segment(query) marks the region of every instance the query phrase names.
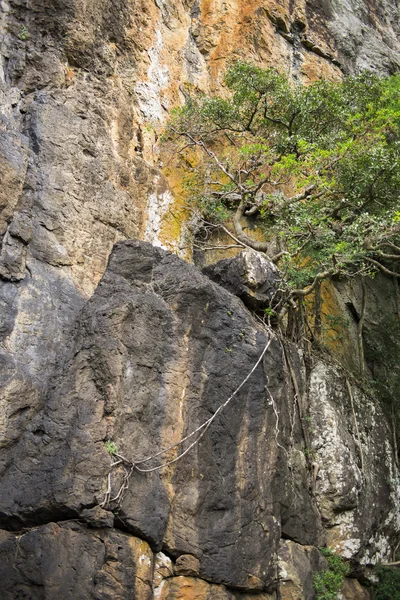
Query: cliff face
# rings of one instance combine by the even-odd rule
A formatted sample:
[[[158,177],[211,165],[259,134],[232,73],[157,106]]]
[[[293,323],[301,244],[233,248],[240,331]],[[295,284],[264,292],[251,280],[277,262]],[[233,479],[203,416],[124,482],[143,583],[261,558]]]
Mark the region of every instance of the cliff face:
[[[310,80],[368,68],[389,72],[399,67],[398,14],[395,3],[240,2],[88,1],[2,1],[0,17],[0,331],[1,341],[0,462],[1,570],[0,587],[3,598],[220,598],[275,597],[278,581],[282,598],[314,598],[310,574],[326,565],[316,548],[327,543],[359,564],[388,558],[400,529],[396,510],[397,478],[389,431],[378,406],[338,367],[303,356],[296,347],[283,348],[236,297],[178,258],[148,245],[122,241],[138,238],[188,257],[180,200],[162,172],[156,139],[169,110],[183,98],[179,85],[188,83],[209,91],[219,88],[221,71],[232,57],[244,57],[260,64],[287,67],[294,77]],[[111,463],[104,442],[111,438],[129,461],[159,451],[193,430],[225,401],[254,365],[270,336],[272,341],[260,367],[192,453],[164,471],[143,475],[135,471],[121,503],[104,503]],[[334,292],[337,310],[359,309],[359,290],[354,286]],[[118,492],[124,465],[111,472],[112,493]],[[372,336],[379,311],[375,299],[369,313]],[[357,343],[350,336],[345,355],[351,358]],[[348,582],[348,596],[365,592]],[[397,309],[389,294],[384,306],[394,313]]]
[[[387,556],[399,519],[396,494],[394,461],[382,413],[352,382],[347,382],[343,372],[321,361],[308,362],[294,346],[283,346],[271,331],[259,324],[238,298],[177,257],[143,242],[121,242],[113,249],[108,268],[92,298],[85,304],[57,356],[57,365],[40,407],[15,407],[8,420],[9,444],[3,455],[1,524],[4,528],[1,566],[5,598],[11,598],[35,585],[49,597],[74,597],[169,598],[191,597],[185,586],[193,587],[198,598],[212,597],[212,583],[222,585],[215,597],[242,598],[246,590],[266,599],[279,580],[282,596],[312,598],[312,571],[325,565],[316,548],[328,543],[347,557],[367,564]],[[256,364],[268,342],[268,348],[260,364],[193,450],[164,470],[145,473],[134,470],[120,502],[117,498],[131,465],[110,460],[104,440],[113,440],[122,456],[134,463],[174,444],[194,430],[233,394]],[[182,448],[137,466],[146,470],[177,457]],[[153,564],[165,565],[156,572],[153,584]],[[187,574],[205,581],[186,580]]]

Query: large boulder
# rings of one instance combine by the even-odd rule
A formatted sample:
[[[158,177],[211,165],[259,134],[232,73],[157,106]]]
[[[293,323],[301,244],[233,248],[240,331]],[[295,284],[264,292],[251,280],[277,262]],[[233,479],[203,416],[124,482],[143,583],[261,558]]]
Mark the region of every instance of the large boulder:
[[[262,254],[251,249],[246,249],[234,257],[220,260],[203,268],[203,272],[211,279],[226,289],[240,298],[246,306],[253,310],[260,311],[277,303],[279,299],[279,289],[282,278],[277,267]]]
[[[290,423],[289,413],[293,405],[292,387],[286,376],[281,344],[270,331],[258,324],[239,299],[211,281],[191,265],[169,253],[145,243],[133,241],[116,244],[107,270],[92,299],[86,304],[60,353],[57,369],[43,408],[25,424],[24,436],[4,454],[0,516],[2,526],[10,530],[81,516],[91,526],[100,519],[90,511],[98,504],[114,512],[114,525],[147,540],[155,552],[164,548],[173,558],[186,553],[198,559],[200,577],[245,589],[263,589],[274,580],[274,555],[283,529],[301,543],[316,544],[324,542],[314,499],[309,493],[311,475],[302,452],[303,460],[290,459],[291,445],[301,448],[303,444],[300,422]],[[194,430],[225,402],[251,372],[268,342],[269,346],[261,364],[214,422],[196,447],[173,466],[147,474],[134,471],[121,504],[104,504],[111,463],[105,441],[116,444],[120,453],[132,461],[157,453]],[[112,496],[118,492],[122,473],[117,466],[111,473]],[[176,450],[141,467],[152,467],[176,456]]]
[[[62,590],[66,599],[91,597],[77,594],[69,578],[96,577],[103,559],[88,561],[86,570],[74,570],[72,538],[78,536],[83,550],[93,557],[105,538],[124,534],[123,540],[144,539],[157,557],[155,587],[169,598],[188,592],[201,580],[262,596],[278,585],[275,556],[279,553],[293,575],[290,584],[298,588],[299,572],[308,572],[303,587],[309,589],[312,571],[320,568],[316,548],[326,542],[325,523],[330,541],[346,556],[365,563],[387,558],[397,530],[393,458],[389,445],[383,446],[387,427],[378,406],[370,419],[372,406],[352,382],[353,400],[349,395],[342,372],[319,362],[308,374],[301,353],[292,345],[284,349],[280,340],[257,320],[236,296],[219,286],[194,267],[170,253],[143,242],[132,241],[116,244],[105,274],[92,298],[84,305],[53,359],[56,368],[50,385],[34,409],[4,422],[7,443],[2,450],[2,484],[0,498],[0,524],[4,531],[0,550],[7,555],[7,567],[0,585],[9,596],[28,584],[22,573],[22,560],[42,579],[31,598],[41,598],[41,588]],[[131,460],[142,468],[152,468],[177,457],[189,442],[147,462],[138,462],[178,442],[206,421],[231,396],[231,400],[215,419],[198,444],[176,462],[160,470],[145,473],[130,469]],[[46,546],[61,566],[47,585],[47,560],[44,549],[32,556],[8,550],[18,546],[21,533],[40,536],[38,548]],[[211,598],[215,590],[201,581],[197,587],[198,598]],[[60,548],[48,545],[45,538],[62,528]],[[120,453],[127,461],[121,464],[108,451]],[[364,477],[360,468],[360,444],[364,454]],[[146,585],[136,599],[148,600]],[[217,593],[232,597],[222,586]],[[74,525],[64,531],[65,520]],[[303,546],[311,547],[304,555]]]

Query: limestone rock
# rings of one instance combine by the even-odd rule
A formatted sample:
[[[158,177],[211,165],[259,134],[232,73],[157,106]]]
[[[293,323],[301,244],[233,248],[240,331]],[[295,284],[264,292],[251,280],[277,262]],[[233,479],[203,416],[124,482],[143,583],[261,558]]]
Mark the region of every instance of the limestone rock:
[[[28,158],[28,139],[16,132],[11,131],[3,132],[0,127],[0,170],[2,177],[0,191],[0,236],[3,236],[9,220],[13,214],[17,206],[22,193],[24,183],[26,174]]]
[[[281,279],[277,267],[261,254],[250,249],[242,252],[235,257],[230,259],[224,259],[203,268],[203,272],[214,281],[239,297],[247,306],[253,310],[261,310],[269,306],[272,300],[278,301],[278,293],[279,283]]]
[[[180,576],[195,577],[199,575],[200,569],[200,563],[198,559],[192,555],[186,554],[178,557],[175,563],[174,571],[176,575]]]
[[[315,466],[315,494],[322,518],[328,525],[328,544],[346,558],[357,558],[366,564],[384,561],[388,551],[389,544],[387,533],[397,523],[399,506],[395,500],[393,510],[388,513],[381,510],[398,497],[400,491],[393,478],[397,467],[389,455],[377,469],[377,459],[387,443],[387,426],[378,404],[364,394],[351,382],[347,386],[344,374],[331,366],[318,362],[311,373],[309,392],[310,430],[310,453]]]
[[[160,552],[155,555],[154,573],[153,580],[153,587],[156,591],[156,597],[159,592],[157,588],[162,585],[164,579],[174,576],[174,570],[172,560],[163,553]]]
[[[205,582],[201,580],[188,577],[179,576],[166,580],[164,585],[157,600],[210,600],[217,598],[220,600],[233,600],[233,596],[226,588]]]
[[[345,578],[343,586],[341,592],[343,600],[371,600],[372,597],[369,591],[365,588],[355,579]]]
[[[170,109],[182,101],[182,83],[210,92],[221,88],[222,72],[231,58],[246,58],[260,65],[289,69],[294,78],[308,81],[363,69],[394,72],[399,66],[398,5],[392,0],[359,2],[219,1],[142,0],[42,2],[1,2],[0,35],[0,473],[1,556],[0,596],[10,600],[17,597],[150,600],[154,558],[147,544],[174,557],[187,553],[200,557],[200,578],[167,577],[157,589],[160,593],[205,598],[268,598],[264,589],[275,577],[274,555],[282,535],[301,545],[319,545],[326,540],[318,509],[329,524],[330,542],[339,550],[367,563],[386,556],[398,529],[398,494],[388,433],[382,413],[353,384],[354,411],[348,401],[342,373],[325,365],[314,367],[310,383],[302,355],[292,348],[293,360],[302,392],[300,418],[279,342],[274,340],[254,379],[241,390],[230,412],[224,413],[193,454],[160,473],[134,474],[121,507],[99,508],[106,495],[110,458],[103,443],[111,437],[130,458],[145,456],[172,443],[208,417],[252,368],[269,335],[255,322],[239,300],[175,258],[137,243],[117,246],[102,280],[112,247],[116,242],[137,236],[187,256],[182,231],[182,198],[174,197],[164,175],[157,140]],[[271,288],[258,298],[258,279],[238,282],[239,297],[260,307]],[[373,340],[380,323],[372,309],[366,319],[366,340]],[[315,427],[304,441],[306,402],[315,412]],[[343,296],[358,312],[360,296],[356,286]],[[118,492],[123,476],[123,466],[112,472],[112,492]],[[357,352],[350,343],[349,366],[357,363]],[[177,174],[165,169],[175,191]],[[354,412],[359,421],[360,440],[355,433]],[[223,583],[243,589],[230,593]],[[378,367],[367,354],[368,368]],[[366,467],[362,474],[361,448]]]
[[[202,580],[189,577],[178,576],[167,580],[157,596],[157,600],[249,600],[276,600],[275,594],[271,595],[266,593],[259,593],[250,595],[239,593],[233,593],[223,586],[212,584]]]
[[[116,246],[98,290],[84,308],[59,359],[58,369],[44,406],[32,417],[20,440],[5,457],[0,514],[3,526],[22,526],[79,515],[82,510],[104,502],[110,463],[104,440],[113,439],[122,454],[134,460],[154,453],[185,436],[222,404],[254,366],[270,334],[256,324],[239,299],[215,284],[193,267],[173,255],[142,242],[124,242]],[[287,458],[277,442],[276,418],[271,398],[280,405],[282,432],[285,413],[293,401],[284,379],[282,349],[273,338],[263,364],[231,405],[197,447],[173,468],[147,475],[135,472],[121,506],[113,506],[117,524],[149,541],[157,552],[163,545],[171,554],[198,554],[201,577],[247,589],[263,589],[273,578],[273,553],[280,536],[280,506],[290,506],[291,529],[302,543],[320,543],[322,530],[318,523],[315,505],[308,492],[309,478],[304,462],[290,467],[298,482],[286,486]],[[122,473],[118,469],[112,473],[112,495],[118,492]],[[299,423],[293,426],[294,444],[302,444]],[[282,508],[282,528],[287,516]],[[185,404],[177,411],[178,398]]]
[[[313,585],[313,574],[327,567],[326,561],[320,554],[317,549],[312,547],[302,546],[288,540],[282,540],[279,547],[278,562],[280,586],[280,592],[282,600],[300,600],[304,598],[308,600],[314,600],[316,597]]]
[[[89,509],[84,509],[81,514],[86,523],[91,527],[98,528],[113,528],[114,522],[114,516],[111,511],[103,510],[100,506],[96,506]]]
[[[35,528],[18,535],[0,530],[0,563],[1,597],[5,600],[14,600],[19,597],[28,597],[34,600],[39,600],[44,597],[71,600],[86,600],[90,598],[101,600],[118,597],[124,600],[150,600],[152,596],[151,586],[152,572],[152,554],[147,544],[141,540],[120,532],[105,530],[89,530],[76,523],[71,522],[58,524],[52,523]]]
[[[11,414],[4,423],[8,443],[3,450],[0,518],[3,529],[39,528],[50,522],[83,518],[92,529],[85,530],[84,539],[113,535],[110,511],[114,514],[114,526],[148,541],[153,551],[165,550],[170,556],[197,555],[199,563],[183,566],[198,578],[169,577],[172,564],[159,565],[157,594],[178,593],[182,585],[192,588],[197,578],[262,595],[275,581],[275,557],[282,534],[294,541],[285,542],[287,571],[294,569],[292,582],[304,575],[304,587],[316,567],[312,548],[305,553],[296,546],[320,546],[326,540],[316,503],[325,521],[329,520],[331,542],[361,561],[385,556],[391,537],[396,535],[396,516],[390,467],[392,457],[388,447],[382,461],[383,417],[375,406],[376,419],[367,439],[362,437],[370,476],[362,481],[352,425],[351,404],[340,373],[322,363],[315,366],[308,392],[316,431],[308,431],[292,411],[296,401],[286,373],[282,347],[269,330],[259,325],[239,299],[172,254],[143,242],[133,241],[116,244],[107,270],[92,298],[84,306],[56,355],[54,376],[44,401],[41,395],[29,405],[16,403],[18,420]],[[121,503],[107,503],[108,481],[112,498],[118,494],[126,471],[121,463],[113,467],[104,442],[112,440],[121,454],[135,462],[177,442],[204,422],[232,394],[254,366],[269,338],[270,343],[262,363],[194,448],[174,465],[148,474],[134,471]],[[306,389],[305,371],[301,355],[291,347],[293,367],[301,389]],[[148,469],[178,454],[176,450],[160,459],[140,464]],[[364,528],[354,549],[348,538],[359,530],[361,521]],[[200,582],[193,593],[210,594],[209,589]],[[355,410],[364,401],[355,387]],[[189,558],[176,559],[178,571]],[[382,536],[374,538],[377,523]],[[373,505],[381,497],[379,513]],[[316,474],[311,460],[320,466]]]

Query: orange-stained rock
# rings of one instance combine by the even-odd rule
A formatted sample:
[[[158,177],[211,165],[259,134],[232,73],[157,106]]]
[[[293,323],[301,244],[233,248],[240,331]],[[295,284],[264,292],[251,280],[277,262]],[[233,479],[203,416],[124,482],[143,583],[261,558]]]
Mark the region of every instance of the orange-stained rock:
[[[156,600],[276,600],[276,594],[259,593],[251,594],[237,592],[233,593],[224,586],[220,585],[211,584],[203,580],[197,578],[185,577],[180,576],[166,580],[159,594],[155,595]]]
[[[234,600],[232,594],[223,586],[208,583],[200,579],[196,578],[180,576],[165,580],[157,600],[213,600],[218,598],[218,600]]]
[[[147,542],[135,537],[131,536],[129,538],[129,545],[131,549],[133,561],[135,566],[135,570],[136,592],[138,600],[151,600],[152,596],[153,564],[153,554]]]

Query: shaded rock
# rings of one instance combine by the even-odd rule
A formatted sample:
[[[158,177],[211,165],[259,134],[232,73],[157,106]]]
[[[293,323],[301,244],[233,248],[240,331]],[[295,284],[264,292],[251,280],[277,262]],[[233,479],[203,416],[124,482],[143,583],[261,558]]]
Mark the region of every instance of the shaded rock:
[[[186,554],[178,557],[175,563],[174,570],[175,574],[190,577],[195,577],[199,575],[200,567],[200,561],[196,557],[192,555]]]
[[[76,523],[50,523],[17,535],[4,531],[0,531],[0,571],[2,599],[11,600],[21,597],[27,597],[33,600],[41,600],[45,598],[60,598],[67,600],[86,600],[90,598],[105,600],[117,597],[123,600],[151,600],[152,554],[147,544],[141,540],[120,532],[112,532],[108,530],[92,531]]]
[[[96,506],[90,509],[86,509],[82,510],[81,515],[82,517],[89,526],[95,528],[113,528],[114,522],[114,516],[111,511],[103,510],[100,506]]]
[[[18,281],[24,278],[26,273],[26,249],[24,244],[18,239],[12,236],[8,233],[5,234],[1,248],[0,259],[0,277],[6,280],[14,281]]]
[[[0,239],[7,228],[8,223],[17,207],[21,196],[25,180],[28,161],[28,139],[20,134],[12,131],[2,132],[0,127],[0,171],[1,175],[0,198]]]
[[[370,592],[365,588],[355,579],[345,578],[341,592],[343,600],[371,600],[372,596]]]
[[[246,306],[253,310],[262,310],[271,305],[271,301],[278,300],[278,290],[281,279],[279,272],[276,266],[261,254],[252,250],[245,250],[233,258],[221,260],[203,268],[202,272],[211,279],[226,289],[240,298]]]
[[[21,403],[20,385],[14,388],[15,409],[4,422],[9,441],[3,449],[0,519],[3,527],[12,530],[80,516],[93,527],[109,527],[114,513],[114,525],[148,541],[153,550],[177,557],[177,572],[196,573],[197,577],[245,591],[264,592],[275,580],[275,558],[282,534],[305,546],[321,546],[326,540],[316,502],[328,527],[329,540],[340,552],[365,560],[384,558],[397,531],[390,447],[381,458],[386,424],[378,408],[368,404],[371,426],[367,441],[362,427],[370,476],[362,480],[354,434],[351,404],[341,372],[321,363],[315,365],[308,385],[302,358],[294,346],[289,350],[302,398],[295,400],[280,344],[269,330],[259,324],[238,298],[177,257],[147,243],[133,241],[116,244],[106,272],[92,298],[83,307],[72,329],[65,331],[62,353],[53,356],[55,372],[45,398],[42,393],[28,404]],[[135,462],[177,442],[204,422],[234,392],[252,370],[270,338],[270,344],[262,362],[195,448],[178,462],[162,470],[146,474],[134,471],[120,503],[112,501],[107,512],[98,507],[107,505],[106,491],[110,480],[112,499],[124,483],[124,465],[113,467],[104,441],[113,441],[124,456]],[[307,586],[316,551],[305,553],[292,542],[285,542],[287,571],[294,569],[290,584]],[[181,586],[182,577],[169,584],[170,563],[159,567],[157,593],[167,593],[168,586]],[[178,455],[176,450],[158,459],[140,465],[148,469]],[[364,397],[354,388],[355,410],[359,411]],[[361,523],[364,528],[355,546],[351,540]],[[309,430],[304,414],[312,415]],[[302,417],[292,409],[299,403]]]
[[[118,243],[109,261],[109,267],[92,299],[86,304],[67,343],[68,354],[61,359],[44,407],[31,419],[21,439],[8,453],[0,507],[2,525],[12,528],[60,518],[70,518],[104,501],[111,461],[103,440],[113,439],[122,454],[134,460],[151,455],[181,438],[199,425],[228,398],[254,366],[271,333],[256,324],[239,299],[216,285],[192,266],[164,251],[141,242]],[[262,590],[274,577],[273,555],[280,537],[279,505],[292,506],[291,520],[302,542],[321,543],[321,530],[313,500],[309,493],[309,476],[305,462],[290,465],[297,484],[288,483],[288,458],[280,446],[286,443],[285,415],[294,401],[285,383],[281,345],[273,339],[263,363],[236,396],[231,408],[223,413],[197,447],[173,468],[147,475],[135,472],[120,506],[110,505],[115,512],[115,524],[147,539],[155,551],[164,546],[171,555],[192,554],[200,558],[200,577],[246,589]],[[117,469],[111,474],[112,496],[118,493],[123,471]],[[299,422],[292,427],[293,444],[302,444]],[[272,399],[280,406],[279,434]]]
[[[278,562],[280,584],[279,589],[282,600],[302,600],[300,599],[314,600],[316,597],[313,584],[313,574],[327,568],[327,563],[317,549],[309,546],[302,546],[288,540],[282,540],[279,547]]]

